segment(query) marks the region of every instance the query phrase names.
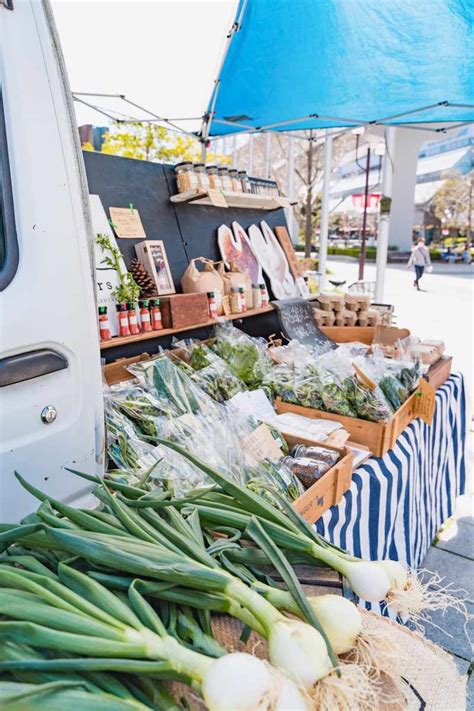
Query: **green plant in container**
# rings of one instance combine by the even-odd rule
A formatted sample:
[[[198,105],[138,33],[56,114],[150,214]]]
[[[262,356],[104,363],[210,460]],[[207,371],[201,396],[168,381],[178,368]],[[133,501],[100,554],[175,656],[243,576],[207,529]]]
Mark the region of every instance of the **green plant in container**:
[[[133,277],[128,271],[123,269],[123,259],[120,251],[117,247],[113,245],[110,239],[106,234],[98,233],[96,237],[96,242],[101,248],[105,255],[100,264],[105,264],[116,271],[118,275],[120,284],[117,288],[112,291],[112,295],[120,304],[125,303],[136,303],[140,296],[140,288]]]

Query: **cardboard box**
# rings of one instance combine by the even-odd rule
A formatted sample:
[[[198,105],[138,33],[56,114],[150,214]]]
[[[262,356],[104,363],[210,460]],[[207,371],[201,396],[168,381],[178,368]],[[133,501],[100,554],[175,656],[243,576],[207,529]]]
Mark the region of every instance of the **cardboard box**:
[[[191,328],[209,321],[208,301],[206,293],[192,293],[188,294],[179,294],[160,298],[160,305],[161,309],[163,326],[165,329],[170,328],[183,328],[187,327]]]
[[[127,366],[137,363],[150,360],[151,356],[147,353],[143,353],[138,356],[127,358],[121,358],[111,363],[105,365],[103,369],[104,378],[109,386],[120,382],[129,380],[135,377],[127,370]]]

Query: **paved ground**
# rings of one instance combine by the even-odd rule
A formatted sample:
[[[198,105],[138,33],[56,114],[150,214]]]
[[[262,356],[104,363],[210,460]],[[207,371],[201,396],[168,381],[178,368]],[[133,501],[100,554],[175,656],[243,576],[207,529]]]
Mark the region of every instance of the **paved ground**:
[[[421,285],[424,291],[419,292],[414,289],[412,274],[404,266],[390,265],[386,274],[386,286],[384,302],[395,304],[398,325],[408,327],[413,334],[429,338],[442,338],[446,344],[447,352],[454,357],[454,368],[464,373],[472,404],[474,399],[474,265],[435,265],[433,273],[424,276]],[[461,613],[451,610],[443,614],[435,613],[432,619],[433,625],[426,625],[425,636],[452,654],[461,673],[468,675],[468,711],[474,711],[474,677],[472,647],[474,636],[474,504],[472,493],[460,498],[455,517],[448,521],[429,551],[423,565],[426,569],[445,577],[444,584],[452,583],[452,588],[465,590],[466,606],[473,619],[467,626]],[[327,265],[335,278],[347,279],[349,284],[357,279],[357,265],[355,261],[330,259]],[[375,280],[375,265],[369,264],[366,268],[365,280]],[[473,462],[473,420],[470,424],[469,459]],[[472,480],[467,491],[473,492]],[[459,711],[457,708],[442,711]]]

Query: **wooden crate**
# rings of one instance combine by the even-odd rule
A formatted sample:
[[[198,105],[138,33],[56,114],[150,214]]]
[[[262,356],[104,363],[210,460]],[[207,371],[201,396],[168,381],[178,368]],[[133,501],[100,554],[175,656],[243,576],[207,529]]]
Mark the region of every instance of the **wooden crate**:
[[[399,339],[403,339],[410,335],[409,329],[401,329],[394,327],[380,326],[372,327],[350,326],[332,326],[330,327],[321,327],[321,331],[335,342],[340,343],[358,342],[370,345],[375,342],[388,345],[392,345]]]
[[[297,444],[302,444],[311,446],[315,445],[336,451],[340,456],[339,461],[297,499],[293,503],[293,507],[311,524],[315,523],[328,508],[337,504],[349,487],[351,482],[354,456],[352,450],[346,447],[337,447],[313,440],[282,433],[289,446],[292,447]]]
[[[179,294],[160,298],[160,304],[163,326],[165,329],[172,328],[196,327],[209,321],[208,301],[206,293],[191,293],[189,294]]]
[[[442,356],[439,360],[432,364],[427,372],[423,377],[436,389],[442,386],[450,376],[451,372],[453,358],[449,356]]]
[[[284,402],[280,398],[276,399],[275,406],[278,413],[291,412],[311,418],[322,419],[327,419],[339,422],[350,435],[352,440],[366,446],[375,456],[380,457],[384,456],[388,450],[393,447],[398,437],[415,417],[422,416],[424,404],[430,399],[429,412],[425,420],[429,422],[432,418],[434,410],[434,395],[427,389],[426,394],[421,396],[418,389],[406,401],[393,416],[390,420],[381,422],[373,422],[309,408]]]
[[[150,360],[151,356],[147,353],[143,353],[138,356],[127,358],[121,358],[109,364],[106,364],[103,369],[104,377],[108,385],[112,385],[120,382],[129,380],[135,377],[127,370],[127,366],[137,363]]]

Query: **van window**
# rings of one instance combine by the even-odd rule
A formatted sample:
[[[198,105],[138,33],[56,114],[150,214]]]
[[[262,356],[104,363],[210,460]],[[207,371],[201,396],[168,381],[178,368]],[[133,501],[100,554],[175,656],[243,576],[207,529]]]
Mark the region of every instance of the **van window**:
[[[0,90],[0,291],[4,290],[12,280],[17,270],[19,255],[15,220],[7,142],[3,98]]]

